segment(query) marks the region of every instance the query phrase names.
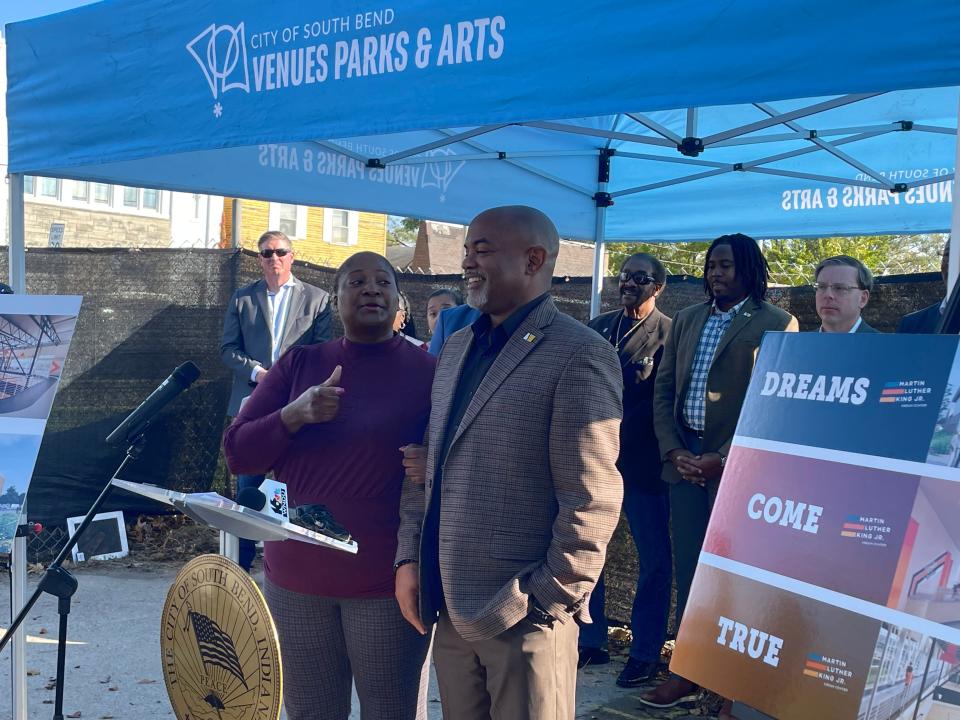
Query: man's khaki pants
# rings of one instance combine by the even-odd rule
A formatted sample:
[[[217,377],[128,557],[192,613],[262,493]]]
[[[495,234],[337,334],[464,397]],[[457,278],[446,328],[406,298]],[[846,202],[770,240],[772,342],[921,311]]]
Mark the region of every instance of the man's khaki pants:
[[[574,720],[579,626],[572,620],[565,623],[555,621],[551,627],[534,623],[528,617],[494,638],[473,642],[462,639],[451,623],[446,613],[441,613],[437,627],[433,651],[444,717],[459,720]]]

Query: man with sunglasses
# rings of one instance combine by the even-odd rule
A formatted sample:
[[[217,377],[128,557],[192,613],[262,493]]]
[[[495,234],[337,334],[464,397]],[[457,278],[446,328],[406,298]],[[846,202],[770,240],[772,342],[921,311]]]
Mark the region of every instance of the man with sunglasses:
[[[329,297],[326,291],[298,280],[292,274],[294,254],[289,238],[280,231],[268,231],[258,239],[258,257],[262,278],[234,292],[228,305],[224,323],[220,353],[224,364],[235,372],[227,415],[232,418],[238,413],[241,403],[263,379],[279,357],[292,346],[319,343],[331,339]],[[248,571],[255,555],[255,544],[251,541],[242,539],[240,543],[240,565]],[[263,480],[263,475],[241,475],[237,477],[238,492],[246,487],[259,487]]]
[[[597,316],[587,324],[614,345],[619,357],[623,379],[623,419],[620,431],[620,452],[617,464],[624,481],[623,511],[628,521],[638,554],[638,577],[631,619],[632,639],[628,661],[616,681],[622,687],[635,687],[653,678],[658,671],[661,651],[665,638],[670,601],[672,566],[668,526],[669,506],[665,483],[660,479],[661,459],[653,423],[653,399],[654,383],[672,320],[657,309],[656,302],[665,287],[666,271],[659,259],[645,253],[636,253],[624,262],[619,277],[620,308]],[[593,623],[582,626],[579,639],[579,667],[608,662],[604,580],[602,575],[590,598],[589,610]]]

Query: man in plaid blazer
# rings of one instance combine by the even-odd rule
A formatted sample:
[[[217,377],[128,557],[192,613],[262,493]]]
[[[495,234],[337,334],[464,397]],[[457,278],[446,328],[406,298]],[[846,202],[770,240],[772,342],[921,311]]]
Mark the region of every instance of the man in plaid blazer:
[[[663,463],[662,478],[669,484],[672,544],[677,591],[676,618],[682,617],[709,519],[763,334],[768,331],[798,331],[798,322],[792,315],[765,301],[769,269],[756,241],[742,233],[718,237],[710,246],[704,263],[704,284],[708,300],[680,311],[674,318],[656,380],[654,392],[654,424]],[[690,696],[697,688],[685,679],[674,675],[639,700],[653,707],[672,707]],[[729,720],[730,702],[720,712],[719,720]]]
[[[549,295],[559,241],[555,225],[540,211],[514,205],[483,211],[468,227],[463,265],[469,303],[484,313],[475,323],[450,337],[440,355],[433,388],[424,486],[407,479],[403,492],[397,559],[397,597],[404,615],[420,631],[437,622],[434,655],[444,716],[458,719],[573,720],[578,630],[576,618],[587,621],[587,599],[603,567],[606,547],[619,518],[623,482],[617,470],[622,384],[620,365],[613,347],[589,328],[558,311]]]

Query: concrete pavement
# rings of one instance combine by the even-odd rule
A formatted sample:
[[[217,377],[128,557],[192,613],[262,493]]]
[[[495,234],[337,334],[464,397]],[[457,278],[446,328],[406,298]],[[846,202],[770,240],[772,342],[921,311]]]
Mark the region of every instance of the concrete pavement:
[[[174,717],[168,701],[161,671],[159,636],[163,601],[181,563],[137,562],[129,558],[79,567],[75,572],[79,582],[70,617],[67,652],[64,715],[97,719],[149,720]],[[693,717],[691,707],[648,714],[636,700],[639,690],[622,690],[614,684],[624,659],[616,657],[609,665],[586,668],[578,676],[577,720],[610,720]],[[56,670],[56,645],[58,624],[55,599],[48,596],[40,599],[26,622],[29,708],[29,719],[52,717],[54,693],[52,680]],[[10,696],[10,651],[6,648],[0,656],[0,717],[12,716]],[[0,628],[9,626],[9,581],[5,573],[0,578]],[[434,678],[431,678],[429,720],[440,720],[442,716]],[[355,700],[351,720],[359,720],[359,709]],[[31,575],[31,586],[39,578]]]

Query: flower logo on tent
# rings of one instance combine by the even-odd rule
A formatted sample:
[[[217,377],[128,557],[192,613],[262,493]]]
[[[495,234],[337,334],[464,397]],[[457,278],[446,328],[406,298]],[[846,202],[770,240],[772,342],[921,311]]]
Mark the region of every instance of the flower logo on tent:
[[[422,188],[435,187],[440,190],[440,201],[444,202],[446,193],[453,179],[465,165],[465,161],[455,162],[450,159],[432,162],[425,164],[423,173]],[[441,147],[430,151],[425,154],[430,157],[452,156],[456,154],[451,148]]]
[[[236,26],[212,24],[186,44],[186,49],[196,61],[203,72],[215,101],[228,90],[239,89],[250,93],[248,62],[246,50],[244,22]],[[215,115],[219,118],[223,106],[218,102],[215,108]]]

